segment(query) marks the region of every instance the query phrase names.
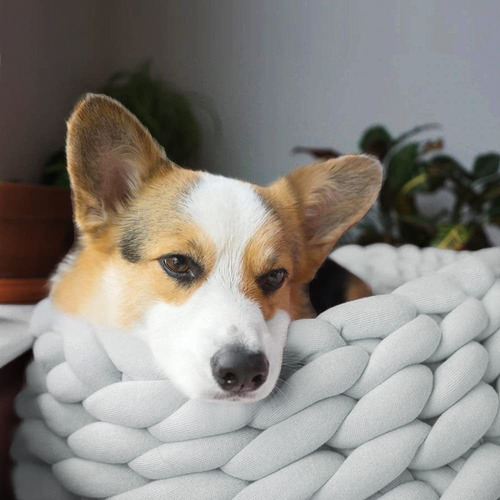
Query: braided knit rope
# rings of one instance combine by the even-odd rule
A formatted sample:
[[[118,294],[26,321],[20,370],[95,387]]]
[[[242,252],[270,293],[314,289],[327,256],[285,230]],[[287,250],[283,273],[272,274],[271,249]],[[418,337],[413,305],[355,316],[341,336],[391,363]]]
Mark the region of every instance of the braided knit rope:
[[[148,349],[136,338],[119,332],[102,332],[54,313],[49,302],[42,302],[36,309],[32,323],[36,337],[34,359],[27,371],[27,386],[17,399],[17,413],[23,419],[11,451],[17,465],[14,476],[16,495],[22,500],[108,498],[115,500],[198,499],[236,500],[309,499],[495,499],[500,497],[500,250],[493,249],[460,259],[433,274],[410,281],[389,294],[366,298],[332,308],[316,319],[295,321],[290,328],[281,387],[266,400],[253,404],[213,403],[184,399],[169,382],[158,377]]]
[[[480,258],[485,257],[494,268],[500,266],[500,262],[495,263],[488,255],[493,255],[489,249],[480,250],[475,252],[447,250],[430,247],[421,249],[413,245],[408,244],[397,247],[380,243],[366,246],[346,245],[335,250],[331,256],[334,260],[370,284],[375,295],[390,293],[398,287],[416,278],[432,274],[449,264],[472,255]]]

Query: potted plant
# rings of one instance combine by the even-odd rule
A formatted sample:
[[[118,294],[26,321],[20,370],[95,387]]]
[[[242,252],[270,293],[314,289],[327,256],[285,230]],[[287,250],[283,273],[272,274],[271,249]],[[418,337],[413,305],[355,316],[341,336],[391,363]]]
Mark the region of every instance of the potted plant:
[[[69,183],[64,149],[50,156],[43,169],[41,184],[35,185],[10,182],[0,182],[0,303],[35,303],[44,297],[48,291],[47,280],[57,264],[71,247],[73,240],[73,226]],[[189,99],[186,95],[171,89],[162,79],[151,76],[150,63],[144,63],[131,72],[121,72],[111,76],[100,91],[118,100],[134,113],[150,131],[155,138],[165,149],[169,158],[178,163],[187,164],[199,150],[201,141],[201,131],[190,102],[194,100],[207,111],[217,126],[217,118],[200,96]]]
[[[69,249],[73,239],[73,226],[70,193],[68,188],[54,186],[34,185],[10,182],[0,182],[0,303],[35,303],[46,295],[46,281],[56,264]]]
[[[471,168],[467,169],[453,157],[442,153],[444,141],[440,137],[425,140],[418,138],[421,133],[438,128],[437,124],[426,124],[414,128],[395,137],[382,125],[372,126],[364,132],[359,142],[360,151],[378,157],[384,167],[384,180],[377,205],[347,236],[345,240],[363,245],[380,242],[398,245],[409,243],[422,247],[431,246],[440,248],[473,250],[491,246],[485,227],[487,225],[500,226],[500,154],[493,152],[478,155]],[[443,208],[436,214],[432,215],[418,204],[419,194],[431,193],[437,196],[445,192],[451,194],[452,202],[450,207]],[[341,154],[332,148],[312,148],[300,146],[294,149],[295,153],[307,153],[317,158],[337,157]]]

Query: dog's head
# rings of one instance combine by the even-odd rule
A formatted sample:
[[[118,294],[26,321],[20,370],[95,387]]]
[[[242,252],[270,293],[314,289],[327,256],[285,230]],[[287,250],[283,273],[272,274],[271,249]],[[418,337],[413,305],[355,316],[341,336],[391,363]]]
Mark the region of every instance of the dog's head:
[[[300,168],[266,188],[212,174],[184,169],[172,163],[138,120],[116,101],[103,96],[89,95],[79,102],[68,123],[67,156],[72,187],[76,223],[80,234],[78,248],[57,273],[52,293],[54,301],[64,310],[108,327],[133,328],[149,342],[161,370],[186,395],[193,398],[255,401],[267,396],[273,388],[280,372],[289,320],[309,315],[306,286],[341,234],[361,218],[376,199],[381,184],[381,169],[377,161],[367,156],[348,156]]]

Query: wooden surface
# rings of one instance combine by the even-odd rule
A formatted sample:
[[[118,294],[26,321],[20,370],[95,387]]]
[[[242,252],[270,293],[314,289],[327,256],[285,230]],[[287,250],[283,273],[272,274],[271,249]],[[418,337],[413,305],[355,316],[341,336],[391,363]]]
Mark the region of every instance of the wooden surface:
[[[35,304],[48,294],[48,277],[72,245],[73,239],[73,224],[70,192],[68,188],[0,182],[0,304]],[[24,383],[24,369],[32,354],[27,354],[15,360],[0,370],[0,500],[9,500],[13,498],[10,488],[10,476],[11,472],[9,453],[13,432],[17,423],[13,407],[14,399]]]
[[[73,243],[73,224],[70,192],[69,188],[0,182],[0,278],[45,278],[51,274],[57,264],[67,252]]]
[[[0,304],[34,304],[46,297],[48,293],[48,280],[44,278],[20,279],[4,279],[0,278]]]

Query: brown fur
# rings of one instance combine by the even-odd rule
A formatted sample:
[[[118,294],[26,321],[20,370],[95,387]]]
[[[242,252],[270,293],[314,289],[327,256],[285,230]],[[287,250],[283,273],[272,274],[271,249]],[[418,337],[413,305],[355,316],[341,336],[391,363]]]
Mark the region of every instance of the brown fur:
[[[88,94],[78,103],[69,121],[66,148],[69,174],[72,181],[75,218],[78,226],[85,233],[94,234],[109,221],[109,216],[117,212],[138,187],[156,171],[170,169],[173,165],[167,160],[163,150],[134,116],[117,102],[104,96]]]
[[[276,216],[273,220],[260,229],[248,244],[243,257],[243,273],[242,292],[249,298],[258,303],[266,320],[270,319],[278,308],[292,313],[294,306],[290,299],[290,284],[293,280],[294,276],[295,263],[293,257],[293,247],[287,236],[283,223]],[[276,269],[286,269],[289,273],[288,279],[283,287],[272,294],[266,294],[259,288],[256,278]]]
[[[297,169],[287,176],[279,180],[272,186],[273,196],[279,199],[288,198],[286,208],[288,216],[298,220],[300,225],[299,231],[307,248],[305,257],[302,261],[300,275],[303,283],[310,281],[341,235],[359,221],[375,201],[381,185],[381,172],[376,159],[362,155],[348,155],[340,158],[314,164]],[[293,201],[290,206],[290,197]]]
[[[198,181],[200,174],[179,167],[167,160],[163,151],[137,119],[118,103],[103,96],[88,96],[78,103],[68,123],[67,153],[74,200],[75,220],[81,235],[80,248],[70,269],[59,273],[51,293],[55,303],[64,310],[110,326],[126,326],[141,318],[143,311],[156,300],[180,305],[202,284],[214,266],[217,251],[209,235],[183,216],[179,204]],[[288,311],[293,319],[312,316],[305,288],[342,233],[357,222],[374,202],[380,186],[381,176],[377,161],[365,156],[348,156],[298,169],[267,188],[254,186],[272,214],[270,222],[254,235],[246,248],[242,264],[243,277],[242,290],[246,296],[258,303],[266,319],[271,318],[278,308]],[[183,286],[166,276],[158,262],[159,257],[169,253],[189,254],[202,264],[205,276],[190,286]],[[285,268],[289,274],[284,286],[273,294],[265,295],[256,283],[258,277],[276,268]],[[114,276],[105,275],[113,263]]]
[[[346,302],[356,300],[361,298],[368,297],[372,295],[372,291],[371,287],[358,277],[353,274],[349,274],[347,282],[345,297]]]

